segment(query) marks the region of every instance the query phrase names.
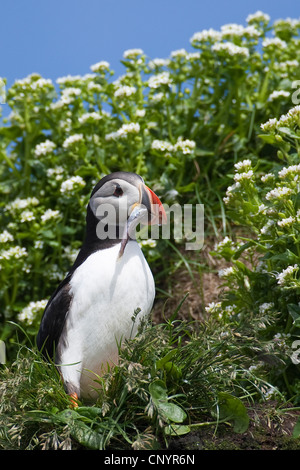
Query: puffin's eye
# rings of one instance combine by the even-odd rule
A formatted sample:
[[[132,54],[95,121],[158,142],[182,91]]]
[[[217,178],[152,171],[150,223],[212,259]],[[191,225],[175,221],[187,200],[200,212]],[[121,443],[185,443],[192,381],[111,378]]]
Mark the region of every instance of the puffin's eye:
[[[118,184],[118,187],[117,185],[113,194],[114,196],[119,197],[123,195],[123,191],[121,187]]]

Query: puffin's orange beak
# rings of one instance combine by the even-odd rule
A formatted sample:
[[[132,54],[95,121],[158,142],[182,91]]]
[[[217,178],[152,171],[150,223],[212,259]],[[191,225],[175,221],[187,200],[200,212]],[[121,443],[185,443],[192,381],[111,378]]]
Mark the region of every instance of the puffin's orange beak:
[[[141,202],[148,210],[149,215],[148,222],[150,226],[156,224],[161,225],[167,223],[167,216],[164,208],[162,203],[158,197],[150,188],[143,184],[142,187],[142,198]]]

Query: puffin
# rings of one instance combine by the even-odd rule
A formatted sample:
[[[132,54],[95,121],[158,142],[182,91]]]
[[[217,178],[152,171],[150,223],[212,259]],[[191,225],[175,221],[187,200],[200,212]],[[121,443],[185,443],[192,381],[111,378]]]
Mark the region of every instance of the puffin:
[[[82,246],[72,267],[50,298],[43,313],[37,337],[37,347],[47,359],[54,362],[61,375],[66,392],[76,404],[80,400],[95,400],[98,396],[97,389],[101,385],[97,377],[101,376],[112,366],[117,364],[119,347],[123,341],[136,335],[140,321],[150,315],[155,297],[155,287],[153,275],[135,236],[136,225],[164,224],[168,220],[162,203],[158,197],[145,183],[142,177],[135,173],[119,171],[105,176],[98,182],[92,191],[87,207],[86,218],[86,231]]]

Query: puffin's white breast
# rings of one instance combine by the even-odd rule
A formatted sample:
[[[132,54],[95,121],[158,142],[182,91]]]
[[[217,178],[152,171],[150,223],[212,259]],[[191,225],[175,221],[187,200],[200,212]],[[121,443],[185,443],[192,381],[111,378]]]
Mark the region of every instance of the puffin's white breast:
[[[108,363],[117,362],[118,350],[117,344],[125,338],[135,335],[140,318],[150,313],[154,301],[155,291],[153,276],[141,250],[136,241],[129,241],[122,257],[118,260],[119,245],[93,253],[75,271],[70,282],[72,299],[64,330],[66,346],[61,347],[60,363],[66,365],[60,368],[65,382],[72,384],[77,392],[79,386],[81,395],[86,395],[91,381],[90,375],[86,370],[100,374]],[[136,322],[132,322],[132,317],[137,308],[141,309]],[[91,385],[96,387],[96,382]],[[65,364],[73,364],[77,364],[72,366]]]

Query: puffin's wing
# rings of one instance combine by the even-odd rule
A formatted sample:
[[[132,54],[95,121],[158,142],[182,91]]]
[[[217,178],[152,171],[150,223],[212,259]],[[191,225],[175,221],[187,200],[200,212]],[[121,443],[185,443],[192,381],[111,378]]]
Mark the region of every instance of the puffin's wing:
[[[45,356],[51,359],[54,359],[55,353],[65,322],[69,309],[72,297],[70,293],[70,286],[69,282],[71,278],[71,274],[68,274],[66,278],[59,285],[49,300],[44,312],[37,337],[37,348],[42,351]]]

